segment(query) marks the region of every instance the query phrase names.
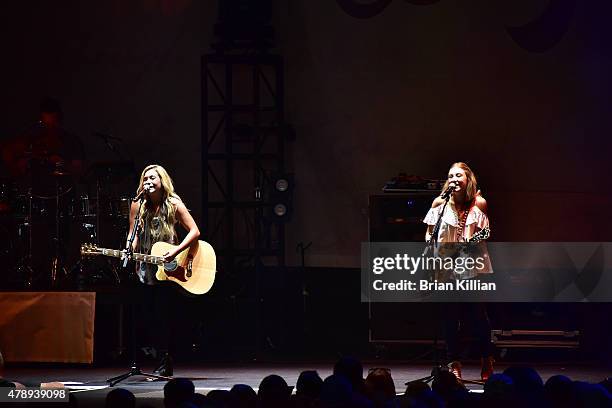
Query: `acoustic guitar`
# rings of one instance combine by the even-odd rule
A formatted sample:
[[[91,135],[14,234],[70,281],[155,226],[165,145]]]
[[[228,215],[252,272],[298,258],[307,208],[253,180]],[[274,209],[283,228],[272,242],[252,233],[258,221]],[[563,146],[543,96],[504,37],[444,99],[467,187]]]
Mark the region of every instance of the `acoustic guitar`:
[[[158,242],[153,245],[150,255],[137,253],[132,254],[132,260],[157,265],[156,279],[160,281],[170,281],[179,285],[188,292],[198,295],[207,293],[213,285],[216,272],[216,255],[211,245],[204,241],[199,240],[197,244],[183,250],[170,263],[164,263],[162,255],[178,246],[163,242]],[[127,256],[125,250],[120,250],[101,248],[94,244],[81,244],[81,256],[95,256],[100,255],[123,259]]]

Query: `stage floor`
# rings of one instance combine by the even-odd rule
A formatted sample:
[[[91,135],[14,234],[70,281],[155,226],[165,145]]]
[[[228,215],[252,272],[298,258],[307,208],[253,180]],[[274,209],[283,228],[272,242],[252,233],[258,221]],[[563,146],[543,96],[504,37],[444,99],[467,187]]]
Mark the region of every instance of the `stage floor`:
[[[304,370],[317,370],[323,379],[332,374],[333,362],[299,363],[265,363],[251,362],[240,364],[221,364],[179,365],[175,367],[175,376],[191,378],[194,382],[197,392],[204,394],[215,389],[230,389],[235,383],[248,384],[257,390],[258,385],[263,378],[270,374],[277,374],[283,377],[289,385],[295,385],[299,373]],[[12,367],[8,366],[5,373],[6,378],[34,383],[56,381],[72,383],[68,385],[75,392],[75,396],[80,406],[103,407],[105,396],[110,390],[105,380],[127,371],[128,367],[65,367],[60,366],[30,367]],[[545,382],[551,375],[562,374],[574,380],[593,382],[600,382],[611,373],[604,368],[588,365],[552,363],[539,363],[535,366]],[[364,377],[371,367],[386,367],[391,369],[397,392],[402,394],[405,389],[404,383],[427,376],[432,368],[427,364],[407,364],[385,361],[364,362]],[[163,381],[147,381],[144,377],[134,376],[115,386],[129,389],[137,396],[137,406],[144,405],[163,407]],[[463,375],[464,379],[478,379],[480,371],[479,364],[464,364]],[[496,364],[496,372],[500,372],[509,366],[508,364]],[[467,385],[477,393],[483,387],[478,385]],[[144,365],[143,370],[153,368]]]

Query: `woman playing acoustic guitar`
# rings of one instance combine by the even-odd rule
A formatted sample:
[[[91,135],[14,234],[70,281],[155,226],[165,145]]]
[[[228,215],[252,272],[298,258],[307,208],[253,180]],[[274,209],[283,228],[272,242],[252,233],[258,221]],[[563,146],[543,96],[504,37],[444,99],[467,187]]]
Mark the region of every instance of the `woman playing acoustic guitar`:
[[[484,235],[484,239],[488,238],[489,222],[486,214],[487,208],[486,200],[480,195],[475,174],[463,161],[452,164],[448,173],[448,177],[442,191],[451,192],[449,203],[443,213],[436,241],[442,243],[473,242],[477,235]],[[461,365],[459,361],[459,331],[463,322],[471,321],[473,328],[476,333],[478,351],[481,357],[481,378],[486,381],[493,372],[493,359],[491,355],[490,334],[491,328],[486,309],[485,304],[481,303],[448,303],[446,313],[446,334],[447,356],[450,361],[449,369],[461,380]],[[425,237],[426,241],[430,240],[437,221],[444,208],[445,199],[437,196],[423,221],[428,225]],[[464,274],[459,279],[467,279],[474,278],[479,274],[492,272],[490,261],[485,253],[486,266],[481,270],[474,270],[469,274]]]
[[[160,241],[176,244],[177,236],[175,229],[175,223],[180,223],[188,233],[178,246],[164,254],[165,262],[171,262],[176,255],[187,248],[199,238],[200,232],[193,218],[179,196],[175,193],[172,180],[165,169],[158,165],[148,165],[141,174],[137,196],[144,194],[145,200],[140,214],[141,222],[140,228],[133,245],[134,252],[149,253],[154,243]],[[139,267],[139,279],[146,284],[156,284],[155,271],[158,269],[142,262]],[[130,219],[130,234],[139,208],[139,203],[135,202],[131,204]]]
[[[139,202],[132,202],[129,219],[131,236],[136,217],[140,217],[140,224],[132,247],[134,252],[150,254],[153,244],[160,241],[175,244],[179,241],[174,227],[178,222],[188,233],[177,246],[163,254],[164,262],[171,262],[179,253],[197,242],[200,232],[193,218],[179,196],[175,193],[172,180],[165,169],[158,165],[149,165],[142,171],[137,192],[137,197],[142,197],[144,202],[141,208]],[[164,284],[160,284],[155,275],[157,270],[155,265],[140,262],[137,266],[137,273],[141,282],[149,286],[146,290],[152,309],[146,310],[146,314],[156,320],[149,325],[149,329],[155,330],[152,335],[157,351],[165,354],[159,367],[154,371],[166,376],[171,376],[173,371],[170,350],[173,345],[172,332],[170,325],[174,318],[172,312],[175,294]]]

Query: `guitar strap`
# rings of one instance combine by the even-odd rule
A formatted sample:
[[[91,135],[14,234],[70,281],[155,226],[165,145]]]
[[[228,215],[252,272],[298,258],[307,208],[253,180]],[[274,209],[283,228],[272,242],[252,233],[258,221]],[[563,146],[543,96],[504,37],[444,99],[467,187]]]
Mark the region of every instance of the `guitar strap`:
[[[474,204],[475,200],[473,200],[469,207],[465,210],[459,220],[459,224],[457,230],[455,240],[456,238],[456,242],[462,242],[466,241],[466,240],[463,234],[466,225],[467,219],[468,216]]]

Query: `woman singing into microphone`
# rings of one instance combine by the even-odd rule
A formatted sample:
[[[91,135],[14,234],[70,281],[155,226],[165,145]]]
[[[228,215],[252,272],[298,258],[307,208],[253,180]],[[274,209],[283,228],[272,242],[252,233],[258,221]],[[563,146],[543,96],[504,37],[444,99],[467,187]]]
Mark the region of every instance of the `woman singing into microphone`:
[[[148,165],[141,174],[137,195],[145,198],[139,214],[140,203],[136,202],[132,203],[129,220],[130,230],[130,237],[137,217],[141,220],[133,245],[134,252],[149,254],[153,245],[160,241],[178,245],[172,250],[163,255],[166,262],[172,261],[178,253],[187,248],[199,238],[200,232],[193,218],[179,196],[175,193],[172,180],[165,169],[158,165]],[[153,331],[150,337],[155,346],[153,354],[154,358],[159,351],[164,357],[156,371],[165,376],[172,376],[172,368],[171,349],[173,345],[172,332],[170,325],[175,319],[172,312],[175,295],[166,283],[159,282],[155,276],[157,266],[141,262],[137,267],[137,273],[140,281],[146,285],[147,300],[151,302],[150,309],[146,311],[145,315],[151,318],[148,329]],[[177,222],[186,230],[187,234],[179,244],[175,228]]]
[[[454,186],[449,203],[445,212],[436,241],[441,243],[446,242],[466,242],[479,231],[489,227],[489,222],[486,215],[487,207],[486,200],[479,194],[476,177],[470,168],[464,162],[457,162],[452,165],[442,192],[447,191],[450,187]],[[441,197],[436,197],[424,221],[428,226],[426,234],[426,241],[430,240],[435,225],[443,206],[445,200]]]
[[[445,209],[445,199],[437,196],[423,221],[428,225],[425,237],[426,241],[430,241],[435,225],[444,210],[436,239],[440,243],[468,242],[479,232],[489,228],[489,221],[486,214],[487,208],[486,200],[480,195],[475,174],[468,165],[462,162],[458,162],[451,165],[446,182],[442,190],[451,194],[448,204]],[[461,303],[455,304],[449,303],[446,313],[446,334],[447,356],[450,361],[449,368],[461,380],[461,365],[459,361],[459,332],[462,322],[471,321],[477,338],[478,346],[478,351],[481,357],[481,378],[486,381],[493,371],[493,359],[491,355],[490,338],[491,327],[487,314],[485,305],[481,303]],[[492,271],[488,257],[485,253],[486,265],[483,271],[474,269],[471,273],[465,273],[455,278],[466,279],[474,278],[480,273],[488,273]]]

